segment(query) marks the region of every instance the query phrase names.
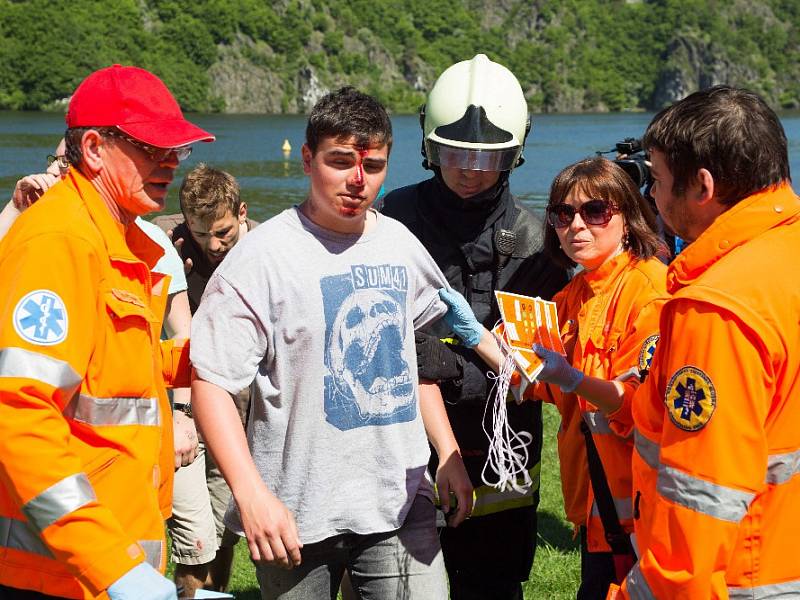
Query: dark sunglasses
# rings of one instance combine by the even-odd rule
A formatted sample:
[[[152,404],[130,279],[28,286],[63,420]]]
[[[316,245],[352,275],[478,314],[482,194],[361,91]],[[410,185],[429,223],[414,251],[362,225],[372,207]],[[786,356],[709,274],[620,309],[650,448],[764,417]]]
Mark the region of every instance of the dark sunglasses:
[[[125,134],[117,129],[107,129],[104,133],[108,136],[124,140],[145,152],[152,161],[160,163],[164,161],[170,153],[175,152],[178,161],[181,162],[187,159],[192,153],[192,146],[184,146],[172,148],[162,148],[150,145],[135,139]]]
[[[576,213],[580,215],[583,222],[588,225],[603,226],[607,225],[618,210],[616,206],[608,200],[593,199],[584,203],[577,208],[565,203],[561,203],[549,206],[546,208],[548,223],[555,228],[564,228],[569,226],[573,221]]]

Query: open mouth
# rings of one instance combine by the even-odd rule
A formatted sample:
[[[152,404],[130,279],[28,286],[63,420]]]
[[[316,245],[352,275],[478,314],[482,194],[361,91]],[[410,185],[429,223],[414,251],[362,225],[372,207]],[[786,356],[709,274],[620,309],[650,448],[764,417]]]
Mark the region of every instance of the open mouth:
[[[406,363],[402,356],[402,335],[395,319],[388,316],[380,320],[372,332],[365,348],[362,349],[363,353],[362,359],[353,373],[355,378],[368,393],[372,395],[390,396],[396,398],[409,396],[413,391],[413,386]]]

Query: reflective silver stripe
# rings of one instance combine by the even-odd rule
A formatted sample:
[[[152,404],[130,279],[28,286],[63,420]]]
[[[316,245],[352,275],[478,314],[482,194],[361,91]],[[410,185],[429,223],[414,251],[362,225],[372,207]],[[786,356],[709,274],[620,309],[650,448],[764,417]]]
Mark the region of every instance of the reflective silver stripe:
[[[659,454],[660,456],[660,448],[658,444],[649,440],[637,430],[634,430],[634,444],[637,451],[641,457],[652,469],[657,470],[660,465]]]
[[[729,598],[733,600],[796,600],[800,595],[800,580],[795,580],[781,583],[748,588],[734,587],[728,587]]]
[[[633,518],[633,507],[632,498],[628,497],[618,498],[614,497],[613,500],[618,518],[621,520],[628,520]],[[593,516],[600,517],[599,510],[595,499],[593,500],[591,512]]]
[[[67,397],[71,397],[77,390],[81,382],[81,378],[67,362],[25,349],[13,347],[8,347],[0,350],[0,377],[33,379],[58,389]]]
[[[722,520],[738,523],[746,514],[755,494],[734,489],[694,477],[674,468],[663,465],[659,470],[657,482],[657,491],[663,497],[697,512]]]
[[[766,479],[766,483],[771,484],[781,484],[786,482],[794,476],[800,473],[800,450],[790,453],[770,455],[768,458],[768,465]]]
[[[589,427],[590,431],[594,434],[609,434],[613,433],[606,417],[601,411],[587,411],[582,413],[583,418]]]
[[[96,398],[81,394],[73,399],[64,411],[65,416],[89,424],[99,426],[129,425],[158,426],[160,422],[160,414],[157,398],[134,398],[126,397]]]
[[[11,549],[25,551],[53,559],[53,555],[40,538],[31,528],[27,523],[19,520],[6,517],[0,517],[0,546]]]
[[[737,523],[744,517],[755,495],[750,493],[712,483],[689,475],[684,472],[660,463],[660,446],[648,439],[637,430],[634,430],[634,444],[638,454],[653,469],[658,471],[657,490],[660,495],[676,503],[696,511],[719,519]]]
[[[631,600],[655,600],[655,596],[651,590],[639,567],[639,561],[632,568],[626,578],[628,594]]]
[[[161,565],[163,546],[161,540],[141,540],[138,542],[144,551],[146,556],[146,562],[158,570]]]
[[[96,499],[93,488],[86,475],[81,472],[67,477],[56,483],[22,506],[22,511],[32,526],[41,531],[61,518]]]

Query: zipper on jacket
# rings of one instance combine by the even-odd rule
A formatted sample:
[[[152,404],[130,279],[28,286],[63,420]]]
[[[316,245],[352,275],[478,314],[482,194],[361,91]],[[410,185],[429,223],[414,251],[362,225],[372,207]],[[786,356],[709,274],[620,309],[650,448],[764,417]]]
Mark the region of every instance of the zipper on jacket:
[[[466,275],[465,298],[470,305],[472,304],[473,287],[473,283],[474,273],[467,273]]]

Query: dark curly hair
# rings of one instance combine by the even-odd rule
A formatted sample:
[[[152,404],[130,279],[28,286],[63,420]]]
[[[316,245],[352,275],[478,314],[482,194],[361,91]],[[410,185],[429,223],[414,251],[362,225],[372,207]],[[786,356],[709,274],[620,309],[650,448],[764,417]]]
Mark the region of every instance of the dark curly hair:
[[[373,144],[388,145],[391,150],[392,138],[392,125],[385,108],[374,98],[357,90],[350,86],[346,86],[321,98],[312,109],[306,128],[306,144],[314,155],[321,140],[327,136],[338,140],[354,138],[357,145],[365,147]]]
[[[714,178],[715,194],[723,205],[732,205],[752,194],[790,179],[786,134],[777,116],[758,95],[747,90],[721,85],[694,93],[657,114],[648,127],[643,140],[645,149],[662,151],[673,179],[673,195],[682,196],[701,168],[707,169]]]

